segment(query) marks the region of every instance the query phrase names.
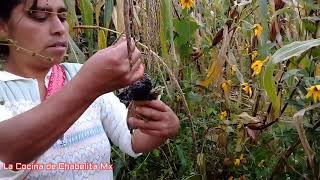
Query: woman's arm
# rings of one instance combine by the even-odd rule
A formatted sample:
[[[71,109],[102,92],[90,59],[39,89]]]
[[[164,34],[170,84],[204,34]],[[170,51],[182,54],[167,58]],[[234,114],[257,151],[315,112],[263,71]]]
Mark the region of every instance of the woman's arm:
[[[138,129],[139,130],[135,130],[132,136],[132,147],[134,152],[139,153],[144,153],[149,152],[158,147],[165,141],[168,139],[150,135],[143,133]]]
[[[144,70],[139,59],[141,54],[139,50],[135,48],[132,55],[132,62],[133,66],[130,71],[130,65],[128,57],[126,40],[124,37],[118,43],[111,47],[100,51],[90,58],[82,67],[78,74],[59,91],[34,108],[28,111],[0,123],[0,161],[7,163],[29,163],[46,151],[50,146],[54,144],[57,140],[80,116],[96,98],[105,93],[127,86],[142,77]]]
[[[70,81],[61,90],[36,107],[26,112],[0,123],[0,160],[6,163],[28,163],[47,150],[80,116],[94,100],[93,98],[89,99],[84,98],[85,94],[77,89],[77,81]]]

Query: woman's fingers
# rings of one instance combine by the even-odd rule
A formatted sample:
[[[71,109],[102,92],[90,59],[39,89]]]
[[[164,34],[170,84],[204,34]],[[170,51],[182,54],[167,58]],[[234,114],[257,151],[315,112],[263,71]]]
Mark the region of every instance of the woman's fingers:
[[[121,46],[125,46],[127,52],[129,51],[127,50],[128,48],[127,38],[124,36],[122,37],[120,37],[118,41],[112,46],[116,47]],[[130,47],[130,51],[133,53],[136,49],[136,47],[135,42],[133,38],[130,38],[130,44],[129,42]]]
[[[136,117],[130,117],[128,121],[128,122],[130,126],[145,132],[147,134],[155,136],[166,137],[171,137],[177,134],[178,130],[180,126],[178,117],[173,113],[171,109],[170,110],[170,111],[163,112],[155,108],[154,107],[155,106],[160,106],[157,108],[164,108],[160,102],[153,102],[158,105],[156,105],[152,105],[153,107],[141,106],[136,107],[135,112]]]
[[[117,41],[116,44],[115,42],[113,46],[118,46],[122,43],[125,43],[126,41],[126,37],[125,36],[121,36]]]
[[[160,100],[155,100],[151,101],[136,101],[136,103],[135,103],[138,107],[143,106],[148,107],[159,110],[159,111],[163,112],[167,112],[171,111],[171,108],[165,104],[165,103]]]
[[[138,130],[145,134],[152,136],[155,136],[163,138],[167,138],[172,137],[178,133],[175,133],[175,131],[171,131],[173,130],[166,128],[168,129],[154,130],[144,129],[140,129]]]
[[[156,109],[145,106],[136,106],[136,107],[135,111],[137,114],[142,116],[148,120],[153,121],[157,121],[166,120],[170,118],[166,116],[169,115],[165,112],[160,111]]]
[[[128,56],[128,48],[127,39],[126,37],[122,37],[112,46],[110,47],[115,48],[119,48],[124,50],[126,57]],[[130,48],[131,48],[130,50],[133,54],[137,49],[135,43],[135,42],[132,37],[130,43]]]
[[[135,64],[140,58],[141,60],[141,56],[142,56],[140,51],[136,48],[135,48],[132,54],[131,61],[132,64]]]
[[[144,130],[140,129],[141,132],[148,135],[153,136],[162,137],[163,135],[160,131],[154,130]]]
[[[131,39],[130,43],[131,41],[130,47],[132,48],[130,49],[132,53],[133,52],[134,52],[136,48],[135,42],[133,38],[129,38]]]
[[[146,121],[132,117],[130,117],[129,120],[129,124],[130,126],[138,129],[151,130],[158,130],[158,131],[165,128],[163,124],[164,123],[162,123],[158,121]]]
[[[141,59],[138,59],[133,65],[131,68],[131,71],[127,75],[130,80],[130,81],[134,82],[138,80],[142,77],[144,73],[144,69],[142,63],[141,64]]]
[[[130,79],[130,82],[133,83],[142,78],[144,74],[144,68],[143,64],[139,63],[139,64],[134,65],[132,69],[128,75]]]
[[[142,62],[142,61],[143,60],[139,59],[133,63],[132,64],[131,70],[133,73],[137,71],[139,70],[137,69],[139,69]]]

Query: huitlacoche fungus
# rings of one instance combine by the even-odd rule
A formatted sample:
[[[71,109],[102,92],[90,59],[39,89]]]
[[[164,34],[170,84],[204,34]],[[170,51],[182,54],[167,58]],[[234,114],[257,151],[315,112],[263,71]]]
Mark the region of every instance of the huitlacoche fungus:
[[[130,116],[131,117],[136,117],[136,118],[145,120],[144,118],[136,114],[135,109],[135,102],[138,101],[149,101],[153,100],[160,99],[161,96],[163,92],[163,87],[159,86],[153,88],[152,82],[150,77],[146,74],[144,74],[143,78],[142,78],[133,84],[125,88],[117,95],[122,103],[124,103],[128,109],[127,119],[127,123]],[[128,125],[128,129],[129,127],[131,133],[133,128],[135,127],[130,127],[129,123]]]

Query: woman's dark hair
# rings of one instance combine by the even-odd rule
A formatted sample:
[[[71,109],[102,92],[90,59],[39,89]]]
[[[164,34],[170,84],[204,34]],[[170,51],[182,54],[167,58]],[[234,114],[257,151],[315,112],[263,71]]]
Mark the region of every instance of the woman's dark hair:
[[[14,8],[23,2],[25,2],[25,0],[0,0],[0,21],[8,22],[8,21],[10,18],[12,12]],[[8,46],[4,45],[0,45],[0,58],[3,58],[9,55],[9,50]],[[33,0],[33,4],[31,8],[37,6],[37,0]],[[1,43],[1,39],[0,41]]]
[[[0,21],[8,22],[7,21],[9,20],[12,10],[23,1],[19,0],[0,0]],[[5,57],[9,54],[9,50],[8,46],[2,45],[0,45],[0,58],[4,58]]]
[[[4,21],[8,21],[8,20],[10,17],[12,10],[23,1],[21,0],[1,0],[0,3],[0,19]]]

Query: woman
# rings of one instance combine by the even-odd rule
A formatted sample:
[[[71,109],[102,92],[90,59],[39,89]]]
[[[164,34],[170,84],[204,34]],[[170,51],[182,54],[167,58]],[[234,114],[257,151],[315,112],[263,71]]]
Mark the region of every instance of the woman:
[[[109,163],[111,149],[109,139],[124,152],[134,157],[157,147],[167,139],[177,134],[179,127],[179,121],[177,117],[169,107],[159,100],[138,103],[136,111],[149,122],[134,118],[129,118],[129,124],[137,129],[131,135],[127,127],[126,121],[127,109],[111,91],[125,87],[140,79],[143,75],[145,69],[141,63],[139,50],[135,47],[132,51],[132,69],[128,59],[126,40],[122,39],[116,44],[93,55],[83,66],[75,64],[60,64],[67,50],[68,26],[66,19],[66,8],[63,0],[0,0],[0,39],[9,39],[13,46],[0,46],[0,54],[5,57],[4,71],[0,72],[0,146],[0,178],[15,179],[112,179],[112,170],[101,170],[100,163]],[[91,163],[91,167],[81,167],[88,170],[67,170],[86,163]],[[39,166],[28,166],[30,170],[26,170],[26,166],[20,166],[32,163]],[[42,166],[43,170],[34,170]],[[58,164],[65,161],[64,165]]]

